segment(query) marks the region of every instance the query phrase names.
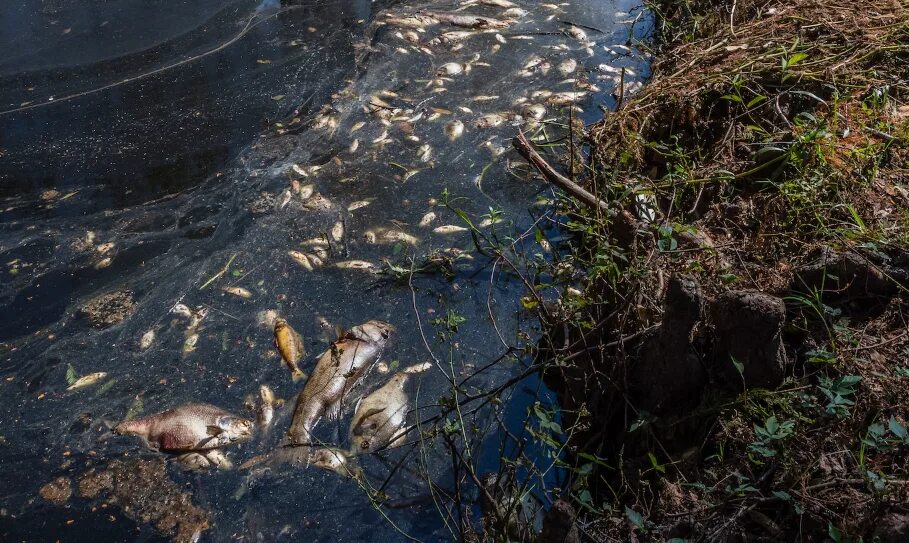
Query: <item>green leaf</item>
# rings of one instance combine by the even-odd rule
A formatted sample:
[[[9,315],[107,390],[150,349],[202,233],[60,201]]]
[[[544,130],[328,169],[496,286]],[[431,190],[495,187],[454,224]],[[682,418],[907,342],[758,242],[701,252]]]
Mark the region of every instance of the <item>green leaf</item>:
[[[739,375],[743,377],[744,371],[744,364],[738,361],[734,358],[732,358],[732,363],[736,369],[738,371]]]
[[[116,382],[116,379],[110,379],[101,386],[95,393],[95,398],[105,393],[111,389]]]
[[[741,103],[743,102],[743,100],[740,96],[736,95],[728,94],[722,96],[721,99],[723,99],[734,102]]]
[[[124,420],[130,420],[134,418],[142,412],[144,406],[142,401],[140,397],[136,397],[127,412]]]
[[[75,370],[71,364],[68,364],[66,373],[65,378],[67,382],[67,385],[72,385],[78,378],[77,374]]]
[[[666,471],[665,465],[659,463],[656,457],[653,453],[648,452],[648,457],[650,461],[653,468],[657,471],[661,473],[665,473]]]
[[[644,529],[644,523],[642,515],[625,505],[625,514],[629,521],[635,526],[640,529]]]
[[[909,441],[909,435],[905,426],[898,422],[895,418],[891,416],[888,423],[888,426],[891,432],[898,438],[905,442]]]
[[[791,68],[800,62],[808,58],[808,55],[804,53],[796,53],[789,58],[786,62],[787,68]]]
[[[762,102],[766,100],[768,98],[764,95],[758,95],[750,100],[746,105],[747,108],[751,108]]]
[[[791,501],[792,499],[791,495],[784,491],[773,491],[772,494],[778,498],[784,501]]]

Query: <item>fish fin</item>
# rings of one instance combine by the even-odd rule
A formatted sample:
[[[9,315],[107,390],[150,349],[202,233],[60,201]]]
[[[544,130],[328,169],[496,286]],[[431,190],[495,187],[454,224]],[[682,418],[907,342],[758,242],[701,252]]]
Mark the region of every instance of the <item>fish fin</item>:
[[[292,382],[296,383],[297,382],[305,378],[306,377],[306,373],[298,368],[297,369],[293,369],[291,372]]]
[[[341,415],[341,403],[342,402],[338,401],[327,407],[325,411],[325,415],[329,421],[336,421],[340,419]]]
[[[340,340],[344,339],[346,335],[346,331],[341,326],[336,324],[335,326],[336,340],[340,341]]]
[[[206,429],[209,436],[217,436],[221,434],[224,430],[218,425],[208,425]]]
[[[365,413],[364,412],[360,418],[360,420],[361,420],[365,419],[373,415],[383,412],[386,408],[374,408],[376,407],[368,409]]]

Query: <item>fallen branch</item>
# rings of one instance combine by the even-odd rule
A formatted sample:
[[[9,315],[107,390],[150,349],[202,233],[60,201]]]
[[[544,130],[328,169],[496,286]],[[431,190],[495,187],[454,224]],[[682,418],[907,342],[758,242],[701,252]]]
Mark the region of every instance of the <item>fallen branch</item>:
[[[558,187],[591,208],[601,210],[611,217],[616,216],[616,211],[610,208],[608,204],[558,172],[543,159],[533,148],[526,138],[523,133],[519,132],[512,142],[515,149],[542,174],[547,181]]]

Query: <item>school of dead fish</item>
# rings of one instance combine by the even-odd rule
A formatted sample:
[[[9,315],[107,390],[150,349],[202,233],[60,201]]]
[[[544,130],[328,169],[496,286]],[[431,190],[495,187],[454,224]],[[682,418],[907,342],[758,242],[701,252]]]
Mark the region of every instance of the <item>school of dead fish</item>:
[[[318,355],[308,378],[301,366],[307,355],[303,336],[273,310],[259,313],[259,323],[273,331],[274,344],[293,381],[306,380],[293,405],[293,415],[282,445],[268,454],[248,460],[242,467],[248,468],[264,462],[312,465],[349,476],[357,474],[356,456],[402,445],[405,439],[409,400],[406,386],[413,375],[429,369],[429,364],[415,365],[393,374],[384,384],[358,399],[349,426],[346,448],[316,442],[312,433],[321,418],[338,420],[343,402],[350,401],[363,377],[374,368],[383,375],[391,369],[380,360],[395,328],[386,322],[370,321],[338,333],[328,349]],[[469,96],[470,103],[451,110],[437,107],[413,108],[413,101],[388,90],[364,98],[362,107],[369,121],[357,121],[346,130],[351,139],[346,151],[352,155],[369,148],[379,149],[401,138],[412,145],[415,160],[431,168],[436,152],[415,130],[418,124],[442,121],[441,130],[447,140],[453,143],[472,131],[482,131],[510,124],[534,130],[553,108],[575,107],[597,89],[585,67],[575,58],[552,59],[534,54],[519,65],[514,79],[530,79],[553,72],[565,78],[561,83],[572,90],[536,89],[514,100],[510,111],[482,111],[485,104],[500,101],[498,94]],[[139,436],[148,446],[173,455],[178,462],[190,469],[232,468],[224,448],[268,432],[284,404],[265,383],[248,403],[255,416],[246,419],[205,403],[188,403],[145,417],[123,421],[113,430],[118,434]],[[502,32],[529,14],[510,0],[465,0],[457,12],[425,11],[404,15],[386,13],[378,22],[394,29],[393,36],[402,42],[398,52],[434,56],[461,50],[467,41],[489,40],[491,56],[510,40],[534,40],[534,35],[513,34],[506,38]],[[375,271],[376,263],[350,258],[330,262],[337,246],[346,245],[349,233],[341,216],[328,231],[285,252],[290,261],[310,273],[328,265],[341,270]],[[317,177],[323,166],[292,164],[290,185],[274,200],[277,211],[295,207],[311,211],[337,212],[338,207],[307,181]],[[425,88],[432,94],[443,94],[453,79],[475,76],[491,66],[478,52],[469,58],[437,62]],[[208,310],[176,303],[170,313],[185,321],[182,355],[187,356],[196,350]],[[374,226],[364,232],[361,239],[368,244],[419,244],[420,238],[399,226]],[[96,243],[96,234],[90,231],[73,245],[95,255],[94,268],[108,267],[118,252],[114,242]],[[561,30],[576,43],[551,46],[554,51],[579,51],[590,57],[595,44],[583,28],[570,24]],[[469,231],[462,225],[440,224],[436,211],[427,211],[415,226],[443,237]],[[333,133],[341,128],[339,116],[326,106],[315,116],[312,126]],[[103,371],[76,378],[66,390],[73,391],[95,385],[107,379]],[[605,64],[593,71],[593,77],[616,83],[625,73]],[[225,294],[245,300],[253,299],[255,293],[238,284],[221,287]],[[155,327],[144,332],[138,342],[139,351],[147,351],[156,341],[157,333]],[[469,14],[459,10],[475,6],[501,9],[496,17]],[[349,215],[371,205],[372,199],[353,201],[344,208]],[[551,22],[566,4],[541,4]],[[495,157],[506,151],[487,140],[484,144]],[[422,171],[418,166],[400,175],[404,181]],[[365,136],[371,122],[380,124],[380,132]],[[428,28],[448,27],[427,39]],[[448,251],[461,256],[462,251],[452,247]]]

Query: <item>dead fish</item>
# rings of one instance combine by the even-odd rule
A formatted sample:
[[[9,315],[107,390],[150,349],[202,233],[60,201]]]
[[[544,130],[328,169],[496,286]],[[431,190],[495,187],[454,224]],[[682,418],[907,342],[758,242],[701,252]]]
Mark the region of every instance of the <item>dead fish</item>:
[[[371,204],[373,202],[370,200],[361,200],[359,201],[355,201],[348,205],[347,210],[350,212],[363,208]]]
[[[423,144],[418,148],[417,152],[421,162],[429,162],[431,158],[432,154],[432,150],[431,146],[427,144]]]
[[[66,390],[75,390],[87,387],[95,384],[107,376],[107,372],[96,372],[81,377],[71,384]]]
[[[474,126],[479,129],[485,129],[497,127],[508,121],[508,117],[502,114],[496,113],[490,113],[482,116],[474,122]]]
[[[299,368],[298,364],[305,354],[304,342],[302,336],[291,327],[285,319],[280,318],[275,321],[274,332],[275,344],[285,362],[291,370],[292,380],[295,382],[305,377],[305,373]]]
[[[227,293],[236,296],[246,299],[250,299],[252,297],[252,293],[248,290],[242,287],[223,287],[222,290]]]
[[[350,453],[341,449],[332,447],[325,447],[312,450],[309,459],[309,463],[314,466],[334,472],[344,477],[359,478],[362,471],[357,465],[355,459],[351,457]]]
[[[139,342],[139,346],[140,350],[145,350],[149,348],[153,343],[156,335],[154,329],[149,330],[142,335]]]
[[[567,34],[579,41],[586,42],[588,41],[588,36],[584,30],[574,25],[570,25],[566,31]]]
[[[454,141],[462,135],[464,131],[464,123],[458,120],[456,120],[448,123],[445,127],[445,132],[448,137],[450,141]]]
[[[313,271],[314,268],[307,255],[299,251],[293,250],[286,252],[294,261],[308,271]]]
[[[199,451],[219,448],[249,438],[253,427],[252,421],[238,417],[224,410],[210,404],[190,403],[160,413],[137,419],[122,422],[113,429],[115,433],[121,435],[135,435],[143,438],[150,446],[163,451],[179,452],[184,451]]]
[[[387,446],[394,447],[401,445],[405,436],[400,431],[404,426],[407,413],[409,399],[404,387],[410,375],[401,372],[396,374],[384,385],[361,400],[356,407],[349,431],[351,454],[372,453]]]
[[[320,356],[312,375],[297,398],[292,421],[288,434],[289,442],[295,444],[310,444],[312,430],[323,414],[331,420],[336,420],[340,417],[342,401],[347,394],[379,359],[394,328],[388,323],[374,320],[352,328],[340,339],[335,342]]]
[[[412,28],[423,28],[439,24],[439,20],[428,14],[416,14],[403,17],[399,17],[392,15],[388,15],[385,20],[389,24],[397,26]]]
[[[274,324],[280,316],[276,310],[262,310],[257,315],[257,323],[261,326],[263,326],[270,329],[274,329]]]
[[[416,237],[401,230],[385,228],[369,229],[364,235],[366,242],[372,244],[388,244],[401,242],[411,245],[416,245],[420,241]]]
[[[352,125],[349,131],[349,134],[352,134],[367,124],[363,121],[359,121]]]
[[[528,104],[523,107],[522,112],[526,116],[531,118],[535,120],[542,120],[546,113],[546,107],[541,104]]]
[[[423,216],[417,225],[424,228],[429,226],[433,222],[436,220],[437,216],[435,212],[430,211],[423,215]]]
[[[343,240],[345,230],[344,225],[342,221],[337,221],[333,226],[330,233],[331,237],[335,242],[339,242]]]
[[[475,32],[467,31],[448,31],[437,36],[428,42],[429,44],[434,46],[439,45],[454,45],[471,36],[477,35]]]
[[[438,69],[437,74],[440,76],[445,76],[458,75],[462,73],[468,73],[470,70],[470,64],[464,63],[449,62],[443,65]]]
[[[315,189],[314,184],[308,184],[300,187],[298,193],[300,197],[303,201],[307,200],[313,196]]]
[[[485,5],[503,8],[511,8],[516,6],[516,4],[507,0],[478,0],[478,3]]]
[[[348,149],[348,152],[353,153],[355,153],[359,147],[360,140],[358,139],[354,139],[352,143],[350,145]]]
[[[201,470],[213,467],[224,470],[232,469],[233,465],[224,452],[218,449],[214,449],[202,452],[191,452],[183,453],[175,458],[184,468],[192,470]]]
[[[568,58],[564,60],[559,63],[557,68],[560,73],[567,76],[575,72],[578,65],[576,60]]]
[[[182,349],[183,357],[195,351],[196,346],[199,339],[199,333],[190,333],[185,339]]]
[[[474,15],[445,12],[427,12],[427,15],[438,21],[448,23],[454,26],[477,29],[499,29],[509,27],[509,22],[493,18]]]
[[[256,422],[259,428],[263,430],[267,429],[273,420],[276,401],[274,393],[268,385],[262,384],[259,388],[259,395],[256,412],[257,418]]]
[[[375,265],[369,262],[360,260],[350,260],[346,261],[338,262],[334,264],[336,268],[343,269],[366,270],[374,269]]]
[[[547,99],[547,104],[558,107],[571,105],[585,98],[588,92],[583,91],[578,91],[576,92],[561,92],[550,95]]]
[[[528,11],[518,7],[512,7],[503,12],[503,15],[508,18],[514,19],[518,19],[522,18],[528,14]]]
[[[456,225],[445,225],[437,227],[432,231],[435,233],[445,235],[457,233],[464,232],[468,231],[468,228]]]

